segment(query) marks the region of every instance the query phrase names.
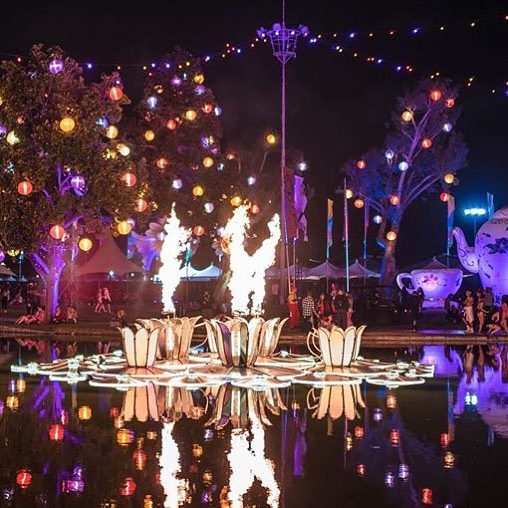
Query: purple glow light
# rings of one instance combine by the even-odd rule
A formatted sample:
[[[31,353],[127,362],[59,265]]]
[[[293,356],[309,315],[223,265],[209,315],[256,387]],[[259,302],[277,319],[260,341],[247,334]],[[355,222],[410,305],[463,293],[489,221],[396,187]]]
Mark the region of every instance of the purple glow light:
[[[6,126],[4,125],[0,125],[0,134],[1,136],[5,136],[7,134],[8,130]]]
[[[182,82],[181,78],[177,76],[175,76],[171,79],[171,83],[175,86],[180,86]]]
[[[64,68],[64,64],[62,60],[54,58],[49,64],[49,70],[51,74],[56,74],[60,73],[63,69]]]
[[[147,104],[150,109],[155,109],[157,105],[157,98],[154,96],[150,96],[147,100]]]
[[[205,92],[205,87],[202,85],[200,84],[196,86],[195,89],[196,94],[201,95]]]
[[[85,187],[85,178],[81,175],[74,175],[71,179],[71,185],[75,191],[83,191]]]
[[[2,250],[0,250],[0,263],[3,262],[6,256],[4,251]]]

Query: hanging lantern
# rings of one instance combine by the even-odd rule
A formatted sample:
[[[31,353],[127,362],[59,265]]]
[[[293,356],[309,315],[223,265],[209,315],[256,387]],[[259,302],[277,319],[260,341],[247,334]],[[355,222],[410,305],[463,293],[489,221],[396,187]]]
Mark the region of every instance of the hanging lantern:
[[[237,207],[241,205],[242,203],[242,199],[240,196],[236,195],[237,196],[232,197],[230,201],[231,205],[235,207]]]
[[[405,171],[407,170],[409,166],[407,162],[405,161],[401,161],[398,165],[399,170],[401,171]]]
[[[84,176],[80,175],[73,175],[71,179],[71,186],[77,191],[83,191],[85,187],[85,180]]]
[[[64,436],[64,429],[63,425],[55,423],[50,426],[49,431],[49,436],[50,440],[55,441],[59,441],[63,440]]]
[[[24,393],[26,390],[26,383],[25,379],[21,378],[16,380],[16,389],[18,392],[19,393]]]
[[[440,200],[444,202],[447,202],[449,200],[450,196],[450,194],[446,192],[442,192],[440,195]]]
[[[17,190],[19,194],[26,196],[31,194],[33,190],[33,186],[30,181],[26,180],[21,182],[17,185]]]
[[[432,145],[432,140],[429,138],[424,138],[422,142],[422,147],[425,149],[427,149],[431,147]]]
[[[19,470],[16,476],[16,482],[19,487],[23,489],[28,488],[30,485],[32,481],[32,475],[30,471],[26,470]]]
[[[86,406],[83,406],[79,407],[78,412],[78,416],[79,420],[86,421],[90,420],[92,417],[92,409],[88,406],[84,405]]]
[[[381,224],[382,220],[382,217],[379,215],[375,215],[373,218],[373,222],[376,224]]]
[[[364,428],[360,426],[357,426],[354,428],[354,432],[355,438],[360,439],[362,439],[364,436]]]
[[[422,503],[426,505],[430,505],[433,504],[433,493],[431,489],[429,488],[423,488],[422,491],[422,500],[421,498]]]
[[[51,227],[50,231],[50,235],[53,239],[57,240],[61,240],[65,234],[65,230],[63,226],[61,225],[55,225]]]
[[[393,410],[397,407],[397,399],[395,395],[393,394],[389,394],[386,398],[386,405],[388,409]]]
[[[9,131],[9,132],[6,137],[6,139],[7,143],[11,145],[11,146],[16,144],[20,141],[17,135],[14,131]]]
[[[147,208],[148,205],[146,200],[142,198],[138,198],[140,199],[135,200],[135,211],[139,213],[144,212]]]
[[[365,169],[366,165],[365,161],[363,160],[358,160],[356,164],[357,166],[357,168],[361,169]]]
[[[48,67],[51,74],[56,74],[60,73],[63,69],[64,68],[64,64],[62,60],[56,58],[52,60],[51,60]]]
[[[452,98],[448,98],[445,102],[445,106],[448,108],[450,108],[454,107],[455,103],[455,100]]]
[[[131,187],[135,185],[137,181],[137,178],[135,174],[128,172],[127,172],[123,174],[121,178],[127,187]]]
[[[395,154],[393,150],[391,149],[387,149],[389,150],[386,150],[384,155],[387,160],[390,161],[394,158]]]
[[[121,446],[127,446],[131,444],[134,440],[135,435],[134,434],[133,430],[124,428],[120,428],[122,429],[119,429],[116,435],[116,439],[117,443]]]
[[[389,231],[386,236],[387,240],[392,241],[393,241],[397,238],[397,234],[393,231]]]
[[[392,429],[390,432],[390,442],[393,447],[394,447],[398,446],[400,439],[400,435],[398,429]]]
[[[5,257],[5,253],[4,251],[0,249],[0,263],[3,262],[6,256]]]
[[[437,90],[432,90],[430,93],[430,98],[434,101],[438,101],[441,99],[442,95],[441,91]]]
[[[178,123],[175,119],[171,119],[167,121],[166,127],[170,130],[174,130],[177,128],[178,124]]]
[[[117,148],[117,150],[122,156],[126,157],[129,155],[131,151],[129,147],[123,143],[119,143],[116,148]]]
[[[193,187],[192,192],[194,196],[198,197],[203,195],[204,193],[204,189],[201,185],[197,185]]]
[[[356,472],[358,476],[363,477],[365,474],[366,470],[366,466],[363,464],[357,464],[356,467]]]
[[[16,257],[21,252],[17,249],[11,249],[7,251],[7,254],[12,257]]]
[[[364,200],[360,198],[357,198],[354,202],[354,206],[359,209],[363,207],[365,203],[364,204]]]
[[[446,122],[443,126],[443,131],[449,133],[453,128],[452,124],[448,122]]]
[[[206,213],[212,213],[214,209],[214,207],[213,203],[209,202],[208,202],[204,204],[204,209]]]
[[[202,74],[198,74],[194,76],[194,82],[198,84],[202,84],[204,81],[204,75]]]
[[[453,184],[455,179],[455,177],[453,174],[449,173],[447,173],[446,175],[445,173],[444,179],[445,183],[449,184]]]
[[[168,159],[167,159],[163,157],[157,160],[156,164],[159,169],[165,169],[168,165],[169,164]]]
[[[210,104],[206,104],[202,106],[202,111],[207,114],[210,114],[213,110],[213,106]]]
[[[129,477],[127,477],[123,482],[120,491],[120,495],[125,496],[131,496],[135,491],[137,486],[133,478]]]
[[[198,225],[193,228],[193,234],[198,237],[203,235],[205,232],[204,226]]]
[[[276,144],[277,140],[276,136],[272,133],[266,135],[265,140],[268,145],[272,145]]]
[[[125,220],[118,222],[117,229],[118,233],[122,235],[126,235],[130,233],[132,229],[132,227],[129,221]]]
[[[176,179],[172,181],[172,188],[176,190],[180,190],[183,186],[183,183],[181,179]],[[195,196],[194,192],[194,188],[193,191],[193,193]]]
[[[76,124],[75,123],[74,119],[70,117],[66,117],[62,118],[59,124],[60,129],[65,133],[72,132],[70,131],[74,130]]]
[[[120,87],[116,86],[114,86],[110,89],[109,94],[109,96],[111,100],[116,101],[120,100],[123,96],[123,91]]]
[[[390,203],[395,206],[399,204],[400,202],[400,200],[398,196],[396,195],[391,195],[389,199]]]
[[[440,438],[440,443],[443,448],[448,447],[451,442],[451,435],[448,433],[441,433]]]
[[[157,105],[158,100],[157,99],[155,96],[150,96],[147,100],[147,105],[149,109],[155,109]]]
[[[202,456],[203,452],[203,447],[200,445],[196,443],[195,442],[192,446],[192,453],[193,457],[198,459]]]
[[[154,140],[155,136],[155,134],[153,130],[146,130],[144,134],[144,136],[145,140],[150,142]]]
[[[118,136],[118,132],[119,132],[117,127],[113,125],[109,125],[106,129],[105,136],[110,139],[114,139]]]
[[[84,252],[86,252],[90,251],[93,245],[92,241],[88,238],[86,237],[84,237],[80,239],[78,245],[80,249]]]
[[[185,111],[184,116],[185,119],[189,121],[193,121],[196,119],[197,115],[196,111],[191,109]]]
[[[412,112],[408,110],[406,110],[402,113],[401,117],[402,116],[403,121],[408,122],[409,122],[413,119],[413,115],[414,116]]]
[[[209,168],[213,166],[214,162],[213,158],[211,157],[205,157],[202,162],[204,167]]]

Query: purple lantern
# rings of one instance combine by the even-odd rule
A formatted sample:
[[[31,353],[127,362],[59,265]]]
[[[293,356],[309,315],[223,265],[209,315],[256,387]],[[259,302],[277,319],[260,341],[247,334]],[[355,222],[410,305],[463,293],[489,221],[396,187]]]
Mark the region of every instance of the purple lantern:
[[[54,58],[49,64],[49,69],[50,73],[54,74],[58,74],[59,73],[63,70],[64,64],[62,60]]]
[[[71,185],[75,191],[80,193],[84,191],[85,187],[85,179],[83,176],[78,174],[71,177]]]
[[[205,92],[205,87],[202,85],[200,84],[196,86],[195,89],[196,94],[201,95]]]
[[[156,105],[157,107],[157,102],[158,102],[156,97],[154,96],[150,96],[147,100],[147,104],[150,109],[155,109]]]
[[[175,86],[180,86],[182,82],[181,78],[177,76],[175,76],[171,79],[171,83]]]
[[[4,261],[5,257],[5,252],[2,250],[0,250],[0,263]]]
[[[0,136],[4,136],[6,135],[8,131],[6,126],[4,125],[0,125]]]

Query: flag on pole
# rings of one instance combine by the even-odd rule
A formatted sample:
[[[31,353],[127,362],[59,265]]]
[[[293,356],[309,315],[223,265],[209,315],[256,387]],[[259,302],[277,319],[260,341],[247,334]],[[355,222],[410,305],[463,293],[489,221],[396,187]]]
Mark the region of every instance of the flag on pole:
[[[308,241],[307,228],[307,220],[305,215],[305,211],[307,204],[307,198],[304,178],[298,175],[294,175],[294,203],[297,216],[297,239],[300,239],[306,242]]]
[[[487,213],[489,221],[493,216],[494,212],[494,197],[492,193],[487,192]]]
[[[297,236],[297,229],[298,222],[297,213],[295,207],[295,182],[294,173],[290,168],[286,167],[284,169],[284,188],[285,220],[286,230],[284,233],[288,239],[295,239]]]
[[[455,203],[453,195],[449,195],[447,202],[447,244],[448,250],[452,246],[453,242],[453,237],[452,233],[453,227],[453,219],[455,208]]]
[[[329,252],[330,248],[333,244],[333,238],[332,234],[333,224],[333,200],[329,199],[327,201],[327,254],[326,258],[329,259]]]

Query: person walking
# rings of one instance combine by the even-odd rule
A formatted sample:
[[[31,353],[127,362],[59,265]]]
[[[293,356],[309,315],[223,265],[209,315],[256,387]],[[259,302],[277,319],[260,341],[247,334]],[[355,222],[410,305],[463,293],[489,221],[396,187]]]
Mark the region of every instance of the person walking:
[[[308,332],[312,330],[315,326],[314,319],[316,315],[315,302],[313,295],[312,289],[308,289],[306,296],[302,300],[302,314],[304,321],[305,327],[305,331]]]
[[[94,311],[96,313],[106,312],[106,309],[103,302],[103,292],[101,287],[99,285],[98,291],[96,297],[96,305]]]

